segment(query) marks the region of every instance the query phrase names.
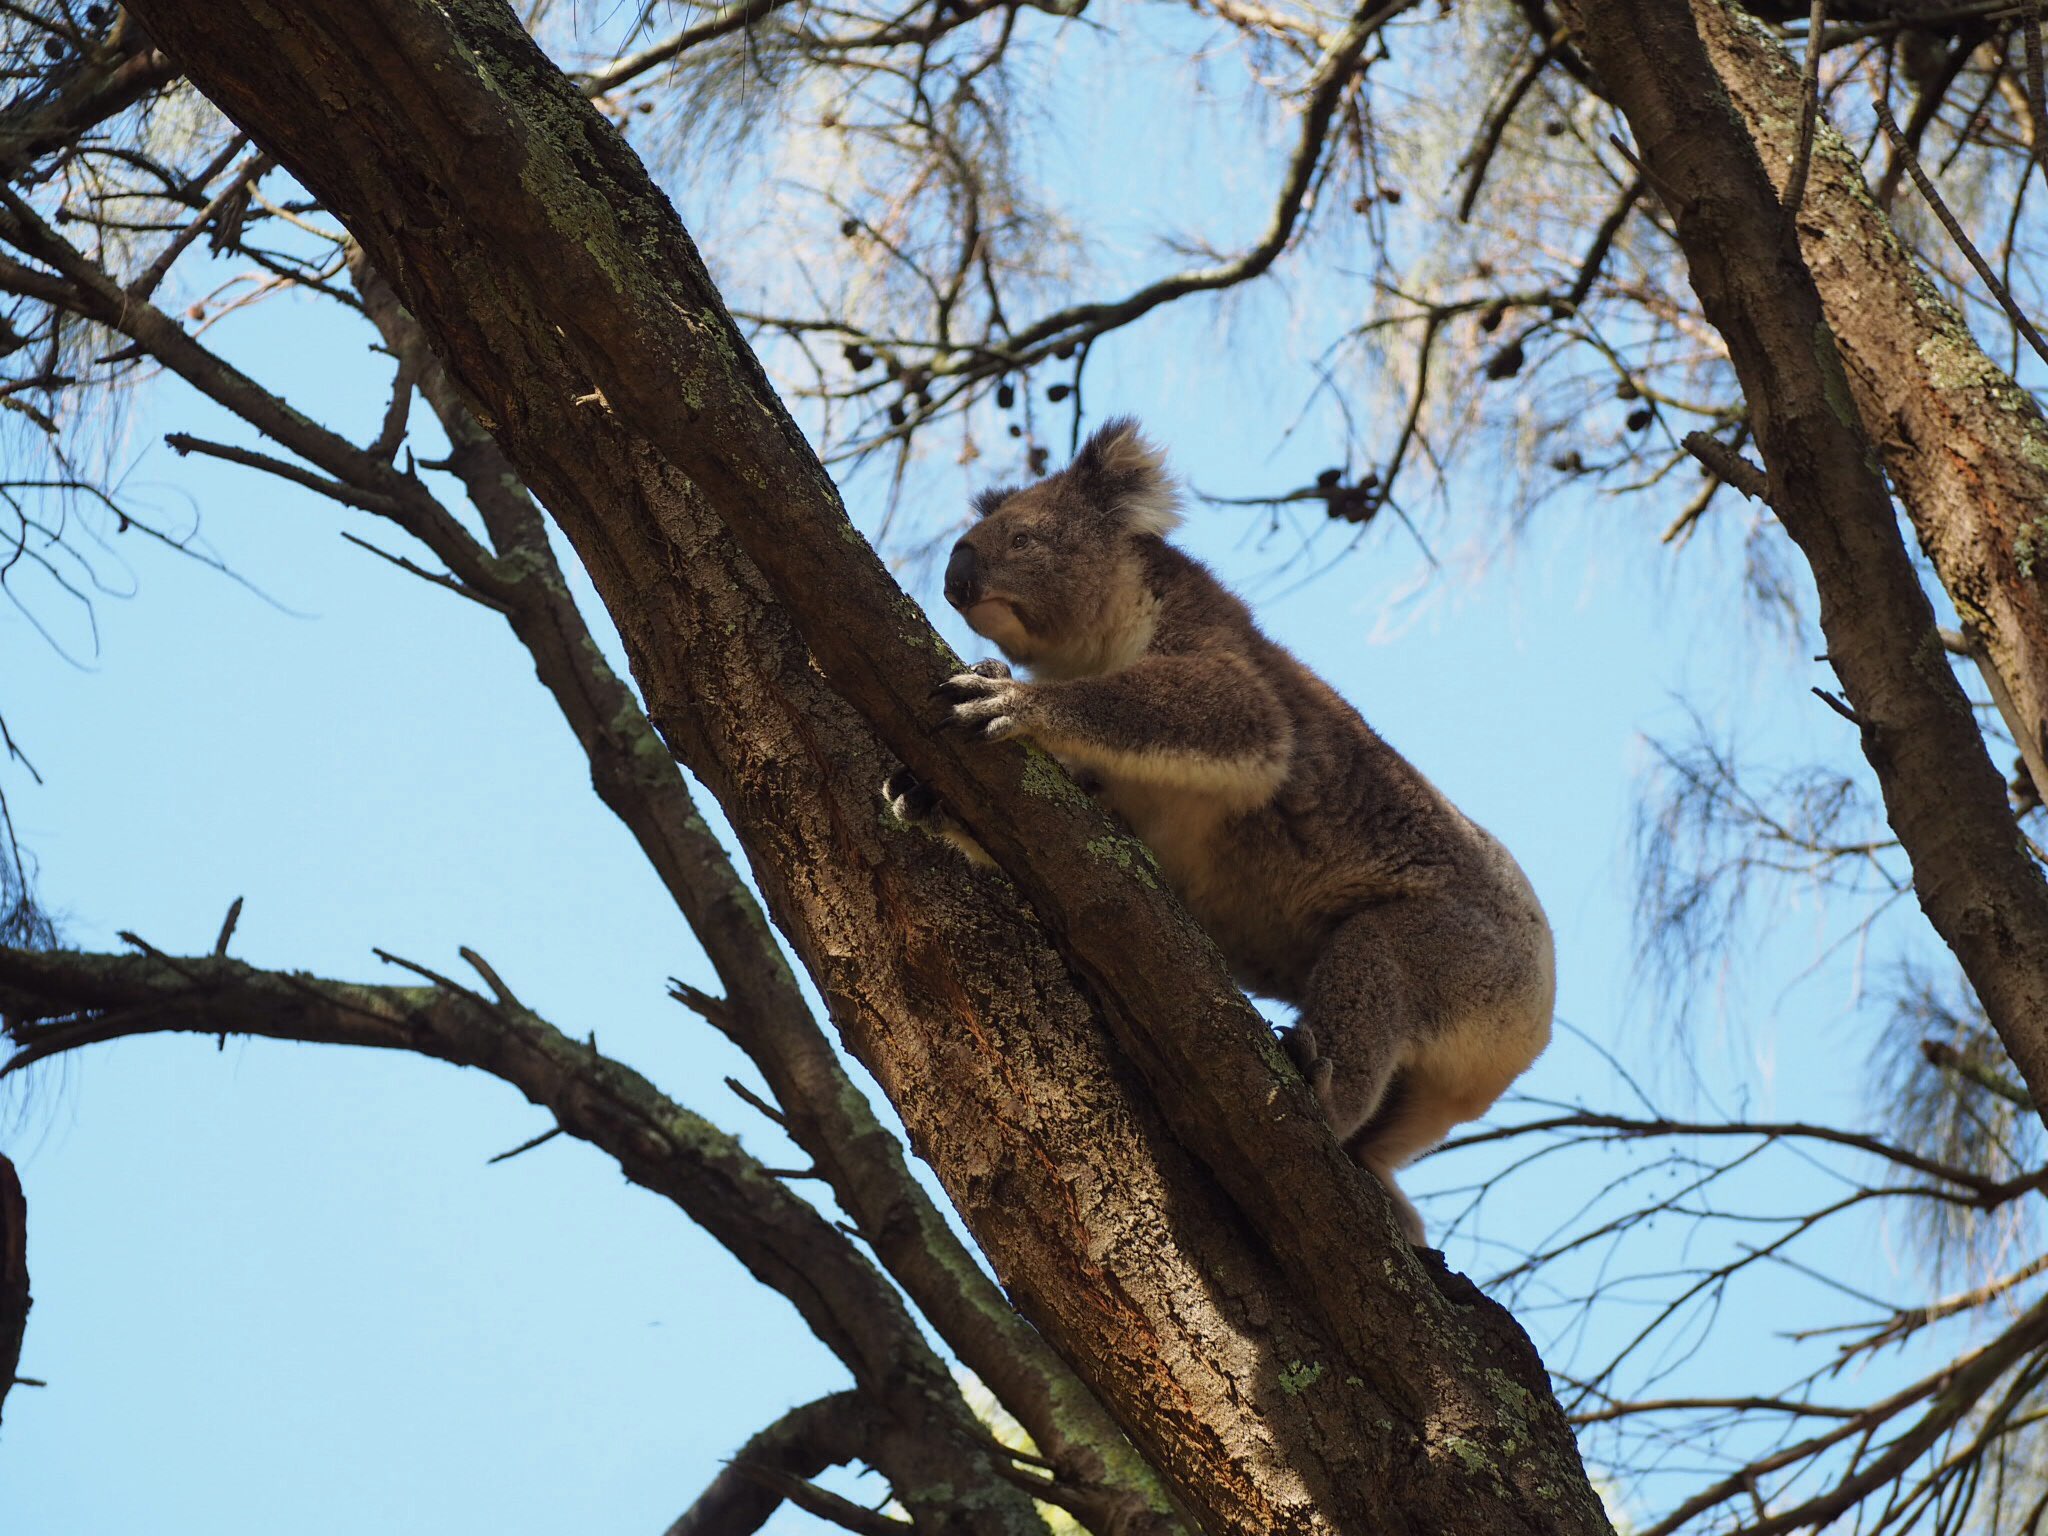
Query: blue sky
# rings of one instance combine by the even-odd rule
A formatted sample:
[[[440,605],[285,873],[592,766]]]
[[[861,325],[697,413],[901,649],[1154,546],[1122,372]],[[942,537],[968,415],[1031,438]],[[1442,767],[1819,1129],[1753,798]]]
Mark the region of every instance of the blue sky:
[[[28,1187],[35,1307],[22,1368],[50,1385],[10,1397],[0,1476],[6,1530],[36,1536],[257,1532],[661,1530],[753,1430],[845,1377],[784,1306],[673,1210],[567,1138],[495,1168],[484,1161],[545,1128],[541,1115],[496,1081],[421,1060],[270,1043],[176,1038],[103,1046],[11,1084],[2,1137]],[[136,595],[96,603],[97,648],[60,620],[69,658],[0,604],[1,708],[44,780],[4,779],[18,829],[72,943],[106,949],[124,928],[173,953],[209,947],[231,899],[246,897],[234,952],[255,963],[386,980],[372,945],[445,969],[470,945],[553,1023],[597,1041],[779,1163],[778,1137],[722,1085],[746,1063],[663,994],[667,975],[708,980],[691,941],[626,836],[590,794],[585,765],[501,622],[344,544],[338,531],[381,532],[292,487],[152,447],[165,430],[245,437],[174,383],[133,403],[134,485],[178,517],[189,496],[209,544],[266,597],[128,537]],[[1808,642],[1745,621],[1736,588],[1741,505],[1719,504],[1694,547],[1675,553],[1655,541],[1669,513],[1629,500],[1566,495],[1510,536],[1503,473],[1475,457],[1422,520],[1441,570],[1390,520],[1308,582],[1293,532],[1262,535],[1258,512],[1194,507],[1182,539],[1251,597],[1268,629],[1315,667],[1526,865],[1560,937],[1560,1015],[1685,1109],[1744,1102],[1755,1112],[1868,1121],[1861,1066],[1871,1038],[1838,914],[1779,902],[1729,992],[1681,1040],[1636,987],[1627,839],[1649,735],[1685,733],[1684,696],[1759,757],[1784,763],[1841,751],[1846,726],[1807,693],[1829,679]],[[1099,348],[1087,382],[1092,413],[1136,412],[1192,484],[1227,495],[1305,483],[1329,456],[1306,437],[1273,454],[1296,405],[1278,362],[1230,353],[1287,325],[1289,296],[1277,285],[1239,300],[1226,327],[1205,310],[1162,314]],[[374,435],[387,383],[361,332],[289,297],[211,333],[261,379],[362,441]],[[1486,1275],[1494,1241],[1561,1220],[1585,1192],[1566,1177],[1448,1241],[1451,1263]],[[968,490],[1014,469],[994,454],[968,469],[931,462],[908,481],[904,529],[925,535],[960,515]],[[1563,1037],[1524,1083],[1535,1096],[1633,1108],[1596,1053]],[[863,527],[880,524],[884,477],[865,473],[844,488]],[[1780,1279],[1753,1304],[1790,1318],[1804,1292]],[[1422,1195],[1457,1175],[1426,1164],[1406,1181]],[[913,595],[942,611],[930,573],[911,567]],[[944,612],[940,628],[968,655],[983,648]],[[785,1512],[770,1531],[816,1528]]]

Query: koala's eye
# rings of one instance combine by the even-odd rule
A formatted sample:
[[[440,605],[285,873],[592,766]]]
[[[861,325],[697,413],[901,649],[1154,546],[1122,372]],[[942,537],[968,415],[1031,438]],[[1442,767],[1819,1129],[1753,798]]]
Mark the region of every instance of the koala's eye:
[[[1012,534],[1008,545],[1013,551],[1026,549],[1033,541],[1033,537],[1028,531],[1018,530]]]

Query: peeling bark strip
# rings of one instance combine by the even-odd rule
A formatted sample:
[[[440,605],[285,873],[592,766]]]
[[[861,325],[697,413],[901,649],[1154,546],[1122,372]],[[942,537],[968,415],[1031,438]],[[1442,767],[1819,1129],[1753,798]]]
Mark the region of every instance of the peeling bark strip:
[[[725,806],[768,898],[852,1045],[882,1081],[1012,1294],[1111,1407],[1205,1528],[1212,1531],[1598,1532],[1608,1529],[1532,1350],[1507,1316],[1472,1293],[1438,1285],[1394,1240],[1383,1197],[1335,1149],[1307,1095],[1199,932],[1145,876],[1145,859],[1039,758],[960,748],[921,729],[927,691],[953,662],[845,519],[834,492],[725,313],[680,225],[628,149],[493,0],[375,0],[284,8],[258,0],[152,0],[136,9],[198,84],[341,217],[396,287],[509,456],[575,544],[624,637],[655,720]],[[889,759],[874,730],[970,820],[1060,938],[1060,950],[1002,882],[966,871],[884,822],[873,789]],[[1150,1082],[1140,1089],[1103,1029],[1105,1017]]]
[[[2048,799],[2048,427],[2038,403],[1979,348],[1962,319],[1931,285],[1871,196],[1854,153],[1822,117],[1815,142],[1798,236],[1866,429],[1875,437],[1894,487],[1958,612],[2038,790]],[[1727,0],[1712,0],[1693,9],[1712,63],[1749,130],[1775,185],[1789,174],[1796,146],[1800,82],[1786,51]]]
[[[1703,311],[1728,344],[1769,474],[1772,504],[1813,570],[1829,657],[1860,722],[1863,749],[1879,780],[1888,818],[1912,862],[1915,891],[1931,922],[1956,955],[2038,1104],[2048,1100],[2048,888],[2022,845],[2000,778],[1942,648],[1929,604],[1904,545],[1816,286],[1750,136],[1719,85],[1687,0],[1568,0],[1576,43],[1628,120],[1651,178],[1671,212]],[[1819,217],[1829,205],[1835,154],[1818,145],[1805,207]]]

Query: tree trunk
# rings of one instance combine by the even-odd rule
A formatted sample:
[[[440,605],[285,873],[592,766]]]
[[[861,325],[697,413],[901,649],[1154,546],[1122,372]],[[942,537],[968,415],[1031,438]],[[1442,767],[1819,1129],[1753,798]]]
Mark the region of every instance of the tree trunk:
[[[1506,1314],[1398,1245],[1381,1192],[1338,1153],[1309,1097],[1201,934],[1147,874],[1148,864],[1044,758],[959,747],[922,729],[927,691],[954,663],[846,520],[833,490],[726,315],[685,233],[628,149],[493,0],[385,0],[282,8],[259,0],[152,0],[136,8],[194,81],[323,200],[390,277],[480,416],[574,543],[624,638],[652,719],[727,810],[769,903],[852,1046],[878,1077],[1012,1295],[1098,1393],[1208,1531],[1598,1532],[1608,1528],[1534,1354]],[[957,807],[1018,883],[975,872],[885,818],[873,787],[900,754]]]
[[[1939,294],[1904,247],[1868,189],[1856,157],[1823,115],[1817,122],[1807,185],[1798,218],[1798,237],[1866,430],[1874,437],[1899,499],[1953,604],[2038,792],[2048,800],[2048,447],[2048,427],[2038,403],[1979,348],[1960,315]],[[1782,47],[1726,0],[1704,0],[1692,8],[1713,65],[1749,130],[1774,185],[1782,190],[1796,158],[1801,91],[1799,72]]]

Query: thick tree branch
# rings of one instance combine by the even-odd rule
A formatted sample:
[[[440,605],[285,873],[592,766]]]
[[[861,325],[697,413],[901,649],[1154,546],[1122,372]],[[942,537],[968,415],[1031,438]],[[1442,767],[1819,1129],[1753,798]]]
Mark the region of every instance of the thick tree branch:
[[[814,1334],[846,1365],[875,1411],[868,1459],[887,1475],[903,1501],[936,1529],[960,1536],[1037,1530],[1039,1522],[991,1466],[992,1454],[947,1372],[886,1280],[828,1220],[745,1153],[734,1138],[665,1096],[640,1075],[526,1010],[444,982],[424,987],[369,986],[266,971],[220,956],[104,955],[0,949],[0,1016],[19,1049],[1,1073],[92,1043],[155,1033],[233,1034],[407,1051],[482,1070],[512,1085],[554,1116],[560,1128],[613,1156],[628,1179],[670,1200],[732,1253],[754,1277],[788,1299]]]

